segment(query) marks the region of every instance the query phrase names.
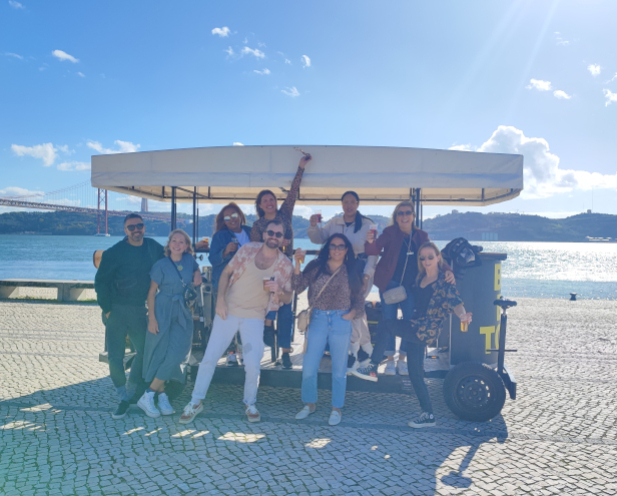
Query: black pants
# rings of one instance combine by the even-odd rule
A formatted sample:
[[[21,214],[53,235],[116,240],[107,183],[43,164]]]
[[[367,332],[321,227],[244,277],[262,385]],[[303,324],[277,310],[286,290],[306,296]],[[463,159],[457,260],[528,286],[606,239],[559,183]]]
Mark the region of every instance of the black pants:
[[[124,367],[124,360],[126,343],[127,334],[136,352],[131,367],[128,381],[137,386],[137,393],[144,383],[142,375],[145,339],[147,330],[147,315],[145,306],[141,307],[114,304],[106,323],[106,340],[110,373],[113,384],[117,388],[125,385],[126,381]]]
[[[382,360],[387,347],[390,336],[398,336],[402,338],[406,341],[406,346],[409,376],[423,412],[433,412],[428,389],[424,381],[424,361],[426,344],[417,337],[416,331],[409,320],[387,320],[378,323],[373,353],[370,362],[377,366]]]

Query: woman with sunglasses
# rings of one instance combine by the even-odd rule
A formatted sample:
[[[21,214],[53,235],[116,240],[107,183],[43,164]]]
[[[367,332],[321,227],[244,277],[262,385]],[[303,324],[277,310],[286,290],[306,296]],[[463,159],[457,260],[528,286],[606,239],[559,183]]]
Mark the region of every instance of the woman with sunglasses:
[[[397,320],[398,308],[402,311],[403,319],[408,320],[413,319],[415,302],[413,291],[418,273],[417,254],[418,248],[429,240],[428,234],[414,225],[415,213],[413,205],[410,201],[403,201],[395,207],[392,218],[392,225],[388,226],[376,240],[373,231],[368,231],[365,251],[367,255],[382,255],[376,267],[374,278],[374,284],[379,288],[382,307],[382,320]],[[387,360],[385,371],[385,375],[396,375],[398,369],[399,375],[408,375],[408,367],[406,362],[407,354],[404,340],[400,345],[398,365],[395,365],[394,359],[396,344],[395,338],[391,336],[386,350]],[[383,296],[385,292],[400,286],[404,286],[407,296],[404,300],[394,304],[387,304]],[[449,266],[445,266],[446,270],[446,282],[454,283],[454,276]]]
[[[321,359],[328,344],[330,349],[332,369],[332,411],[329,418],[329,425],[337,425],[342,420],[341,409],[344,405],[347,373],[347,360],[352,330],[351,322],[355,316],[363,312],[364,302],[362,291],[362,282],[355,265],[355,257],[352,245],[344,235],[337,233],[328,238],[316,258],[307,265],[304,271],[300,272],[300,261],[304,259],[306,252],[300,249],[295,251],[295,265],[292,285],[297,294],[308,288],[308,301],[312,310],[310,322],[306,336],[307,346],[303,361],[302,382],[302,400],[305,404],[304,408],[296,415],[296,419],[301,420],[306,418],[315,411],[317,398],[317,377]]]
[[[215,225],[208,257],[212,267],[212,306],[213,312],[216,307],[216,301],[218,293],[218,285],[221,274],[236,253],[239,248],[250,241],[251,228],[246,225],[246,219],[244,214],[236,203],[232,202],[225,206],[217,215],[215,219]],[[235,342],[232,342],[231,348],[228,350],[227,361],[227,365],[232,366],[238,365],[238,359],[236,355],[236,351]]]
[[[354,372],[357,377],[371,381],[377,381],[376,369],[387,346],[388,337],[399,336],[406,340],[410,361],[409,375],[422,410],[421,415],[407,424],[413,428],[433,427],[436,423],[428,390],[424,380],[424,359],[426,346],[431,346],[436,342],[444,322],[450,313],[454,313],[464,325],[472,322],[472,314],[466,311],[455,285],[446,282],[445,264],[436,245],[430,241],[420,245],[417,266],[417,283],[413,290],[415,301],[415,315],[413,320],[387,320],[379,324],[373,356],[369,365]]]
[[[310,225],[307,229],[307,234],[311,242],[322,245],[331,234],[340,233],[345,235],[352,245],[357,261],[357,268],[363,281],[363,295],[365,299],[373,286],[373,276],[377,260],[376,256],[368,257],[365,253],[365,243],[369,229],[376,229],[375,223],[369,218],[361,214],[358,209],[360,201],[358,194],[354,191],[346,191],[341,198],[343,213],[333,218],[321,227],[317,226],[321,221],[321,213],[310,216]],[[358,352],[361,348],[369,357],[372,353],[371,338],[365,311],[353,318],[352,325],[353,330],[351,339],[349,373],[358,367]]]
[[[306,164],[312,159],[310,154],[303,152],[303,156],[300,160],[298,168],[286,198],[279,209],[277,203],[276,197],[271,190],[262,190],[258,195],[255,202],[258,218],[253,224],[250,237],[251,241],[263,242],[263,234],[269,222],[274,219],[280,220],[283,224],[285,232],[281,250],[290,258],[293,253],[293,235],[292,220],[294,208]],[[290,357],[291,347],[291,340],[293,329],[293,317],[291,304],[285,304],[278,309],[278,342],[282,350],[282,356],[283,368],[291,369],[292,365]],[[273,332],[272,326],[273,312],[267,315],[265,323],[265,336]]]

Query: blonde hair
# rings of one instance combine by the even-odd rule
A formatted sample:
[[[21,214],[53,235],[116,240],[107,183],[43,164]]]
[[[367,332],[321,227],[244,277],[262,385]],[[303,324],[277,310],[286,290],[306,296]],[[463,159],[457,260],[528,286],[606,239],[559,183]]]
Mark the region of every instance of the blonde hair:
[[[417,252],[418,256],[417,259],[418,267],[418,271],[417,282],[419,283],[422,279],[426,273],[426,271],[420,259],[420,254],[424,248],[429,248],[433,249],[437,257],[442,257],[438,260],[438,266],[440,271],[443,270],[444,264],[443,258],[439,249],[433,242],[429,241],[421,245]]]
[[[396,206],[393,212],[390,225],[397,225],[397,218],[398,212],[403,206],[407,206],[411,208],[415,220],[415,209],[413,204],[411,201],[405,200],[396,205]],[[414,226],[415,228],[415,224],[414,222]]]
[[[184,238],[187,244],[187,248],[184,253],[194,254],[193,247],[189,236],[184,230],[180,229],[175,230],[171,231],[169,235],[168,240],[164,248],[164,252],[165,256],[170,256],[170,250],[169,246],[172,238],[175,234],[181,234]]]

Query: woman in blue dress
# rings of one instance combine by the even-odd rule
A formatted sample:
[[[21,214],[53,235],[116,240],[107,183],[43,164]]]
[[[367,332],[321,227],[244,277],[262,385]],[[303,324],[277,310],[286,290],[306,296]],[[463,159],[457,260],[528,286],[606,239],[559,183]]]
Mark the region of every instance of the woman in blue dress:
[[[214,231],[208,257],[212,267],[212,302],[213,318],[218,292],[218,285],[221,274],[236,253],[239,248],[250,241],[250,236],[251,228],[246,225],[246,219],[242,211],[236,203],[230,202],[216,215]],[[238,366],[238,359],[236,345],[238,339],[236,338],[230,346],[227,361],[227,366]]]
[[[193,332],[193,321],[191,312],[184,302],[185,286],[197,286],[202,283],[199,268],[193,256],[193,252],[189,236],[183,231],[179,229],[171,232],[165,250],[165,257],[156,262],[150,271],[151,285],[147,298],[148,308],[148,331],[145,343],[143,372],[145,381],[151,384],[137,404],[149,417],[156,418],[162,415],[171,415],[175,413],[165,392],[165,382],[174,379],[184,383],[184,376],[181,365],[185,360],[191,348]],[[155,405],[154,397],[158,392],[158,409]]]

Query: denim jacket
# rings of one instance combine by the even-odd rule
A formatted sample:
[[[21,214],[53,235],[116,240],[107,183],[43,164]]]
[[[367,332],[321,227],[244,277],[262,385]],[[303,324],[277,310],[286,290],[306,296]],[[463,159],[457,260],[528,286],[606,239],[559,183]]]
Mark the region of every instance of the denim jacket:
[[[212,284],[215,289],[218,289],[219,280],[223,270],[238,251],[231,252],[225,256],[223,255],[227,245],[231,242],[234,237],[234,233],[225,227],[213,235],[208,258],[212,266]],[[243,224],[242,228],[249,237],[250,237],[251,228]]]

